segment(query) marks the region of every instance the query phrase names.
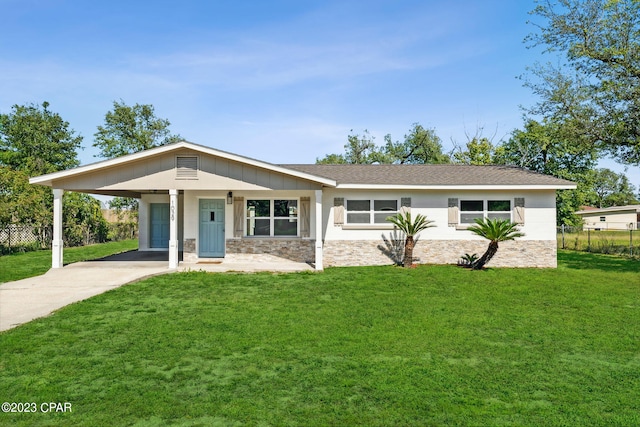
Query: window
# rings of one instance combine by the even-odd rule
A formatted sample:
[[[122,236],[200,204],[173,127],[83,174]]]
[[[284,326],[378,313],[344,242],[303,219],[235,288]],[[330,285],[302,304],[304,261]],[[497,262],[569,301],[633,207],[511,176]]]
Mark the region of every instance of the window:
[[[600,218],[600,222],[606,222],[606,217],[602,216]]]
[[[511,200],[462,200],[460,203],[460,223],[465,224],[470,224],[474,223],[476,219],[488,218],[491,219],[502,219],[511,220]]]
[[[487,203],[487,217],[490,219],[496,219],[511,220],[511,202],[508,200],[488,200]]]
[[[386,218],[397,214],[398,210],[398,200],[347,200],[346,203],[347,219],[346,224],[383,224],[387,223]]]
[[[248,199],[246,207],[246,236],[298,236],[298,201],[285,199],[280,200],[264,199]]]

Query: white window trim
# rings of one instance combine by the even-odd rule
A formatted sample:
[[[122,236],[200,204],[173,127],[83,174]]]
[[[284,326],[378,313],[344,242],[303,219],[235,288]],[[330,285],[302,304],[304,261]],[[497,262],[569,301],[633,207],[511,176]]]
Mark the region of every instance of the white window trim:
[[[457,229],[465,229],[469,226],[475,225],[475,222],[462,222],[462,214],[482,214],[482,218],[486,219],[490,213],[493,214],[509,214],[509,220],[513,222],[513,213],[514,199],[482,199],[483,204],[483,211],[462,211],[462,202],[467,201],[480,201],[481,199],[467,199],[463,200],[459,200],[458,224]],[[488,203],[492,201],[509,201],[510,205],[510,211],[488,211]]]
[[[366,228],[387,228],[386,225],[390,224],[392,229],[394,225],[386,222],[375,222],[375,213],[389,212],[388,216],[392,216],[400,212],[400,199],[387,198],[365,199],[348,199],[345,197],[344,203],[345,213],[344,224],[342,228]],[[396,204],[396,211],[375,211],[375,204],[376,200],[395,200]],[[369,211],[351,211],[348,209],[349,201],[369,201]],[[369,222],[349,222],[349,213],[354,214],[369,214]]]
[[[342,227],[344,229],[393,229],[393,224],[387,222],[375,223],[375,214],[378,213],[388,212],[389,216],[393,216],[400,212],[401,200],[400,198],[373,198],[369,199],[361,198],[351,198],[349,199],[345,198],[345,221]],[[395,200],[396,204],[397,210],[393,211],[375,211],[375,201],[380,201],[382,200]],[[362,211],[348,210],[348,201],[369,201],[370,210],[366,211]],[[348,219],[350,214],[358,213],[362,214],[369,213],[369,223],[350,223]]]
[[[252,197],[250,198],[245,198],[244,205],[244,217],[243,226],[244,230],[243,234],[245,238],[278,238],[276,239],[285,238],[300,238],[300,197]],[[247,220],[253,219],[246,215],[248,208],[248,203],[252,200],[270,200],[270,211],[268,217],[252,217],[255,219],[270,219],[270,235],[248,235]],[[275,205],[274,200],[280,200],[297,201],[296,229],[296,235],[275,235],[275,219],[287,219],[288,217],[274,217],[275,209]]]

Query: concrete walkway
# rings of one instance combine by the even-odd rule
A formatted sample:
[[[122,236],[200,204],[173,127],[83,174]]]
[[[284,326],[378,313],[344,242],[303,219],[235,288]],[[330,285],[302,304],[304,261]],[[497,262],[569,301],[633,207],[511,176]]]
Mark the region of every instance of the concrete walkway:
[[[168,262],[164,259],[166,254],[134,251],[95,261],[74,263],[59,269],[52,269],[40,276],[0,284],[0,332],[41,317],[47,316],[56,310],[74,302],[80,301],[132,282],[156,275],[184,271],[226,272],[230,271],[245,272],[269,271],[274,272],[289,272],[307,270],[314,270],[311,266],[267,255],[228,255],[222,262],[180,263],[178,270],[168,269]]]

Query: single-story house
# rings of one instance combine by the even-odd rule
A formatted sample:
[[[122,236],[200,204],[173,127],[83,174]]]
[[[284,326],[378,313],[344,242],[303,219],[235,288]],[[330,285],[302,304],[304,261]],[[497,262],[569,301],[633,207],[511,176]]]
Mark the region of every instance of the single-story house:
[[[588,229],[603,230],[637,230],[640,223],[640,205],[629,205],[625,206],[616,206],[605,208],[599,208],[585,207],[575,213],[582,218],[584,222],[584,228]]]
[[[526,236],[503,244],[491,265],[556,267],[555,191],[576,188],[572,182],[509,166],[421,165],[320,165],[312,164],[278,165],[187,142],[179,142],[125,156],[33,178],[29,182],[52,187],[54,196],[53,268],[62,267],[62,196],[65,191],[139,198],[139,251],[169,250],[169,268],[177,268],[181,251],[185,263],[240,253],[270,254],[293,260],[312,263],[315,267],[392,264],[397,235],[387,217],[404,210],[426,215],[437,226],[421,232],[413,255],[422,263],[456,263],[464,253],[483,253],[488,242],[465,229],[478,217],[505,218],[518,222]]]

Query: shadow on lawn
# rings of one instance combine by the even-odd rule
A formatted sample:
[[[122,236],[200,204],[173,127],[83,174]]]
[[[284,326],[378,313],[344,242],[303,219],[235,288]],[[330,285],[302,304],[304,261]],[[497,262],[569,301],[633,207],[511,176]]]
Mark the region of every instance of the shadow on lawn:
[[[585,253],[586,252],[564,251],[558,251],[558,263],[567,267],[567,268],[584,270],[595,269],[613,272],[631,272],[640,273],[640,260],[608,255]]]

